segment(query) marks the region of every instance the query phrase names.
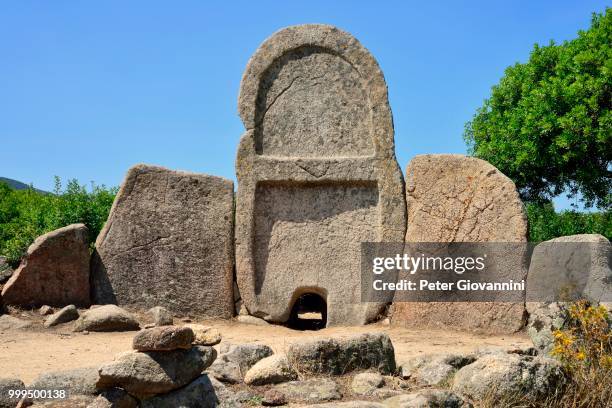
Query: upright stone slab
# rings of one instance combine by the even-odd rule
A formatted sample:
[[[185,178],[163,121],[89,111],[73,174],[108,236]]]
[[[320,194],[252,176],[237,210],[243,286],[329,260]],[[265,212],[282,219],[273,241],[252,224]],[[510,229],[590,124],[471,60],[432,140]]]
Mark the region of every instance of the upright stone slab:
[[[238,111],[247,130],[240,142],[237,158],[238,191],[236,213],[236,245],[238,285],[246,308],[253,315],[277,322],[284,322],[289,318],[293,304],[300,295],[311,293],[321,296],[327,303],[328,325],[362,324],[375,317],[382,305],[361,303],[360,282],[360,243],[367,241],[403,241],[405,227],[405,206],[402,175],[394,155],[393,125],[384,78],[374,58],[353,36],[334,27],[325,25],[303,25],[283,29],[265,41],[251,58],[242,79]]]
[[[162,306],[177,314],[227,318],[233,315],[232,277],[233,269],[233,182],[219,177],[170,170],[159,167],[138,165],[130,169],[113,205],[107,222],[97,239],[96,250],[92,263],[92,282],[94,302],[99,304],[112,303],[145,310],[155,306]]]
[[[491,242],[508,243],[527,242],[527,219],[514,183],[488,162],[475,158],[459,155],[442,154],[416,156],[409,164],[406,171],[406,183],[408,218],[406,242]],[[414,327],[434,327],[479,330],[487,332],[514,332],[523,327],[524,303],[460,302],[441,302],[428,303],[414,302],[397,302],[393,304],[391,322],[396,325]],[[519,282],[526,277],[528,265],[528,247],[513,245],[508,247],[508,254],[500,258],[508,268],[507,276]]]
[[[43,305],[50,305],[60,307],[72,304],[80,306],[89,306],[90,302],[89,267],[90,260],[88,230],[84,224],[72,224],[40,236],[30,245],[20,265],[2,289],[2,298],[5,304],[26,307],[35,307]]]

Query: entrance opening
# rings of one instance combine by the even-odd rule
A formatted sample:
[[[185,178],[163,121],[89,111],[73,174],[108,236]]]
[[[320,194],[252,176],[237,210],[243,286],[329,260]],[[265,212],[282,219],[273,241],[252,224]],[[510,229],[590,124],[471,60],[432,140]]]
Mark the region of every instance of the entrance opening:
[[[300,296],[295,302],[292,309],[290,318],[288,322],[288,327],[297,330],[319,330],[326,327],[327,319],[327,308],[325,300],[319,295],[311,293],[307,293]]]

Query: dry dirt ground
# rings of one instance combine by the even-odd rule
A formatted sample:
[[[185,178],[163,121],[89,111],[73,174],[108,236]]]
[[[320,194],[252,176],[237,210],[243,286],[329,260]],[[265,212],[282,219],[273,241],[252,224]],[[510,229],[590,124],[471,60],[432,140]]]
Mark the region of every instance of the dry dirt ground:
[[[0,377],[16,377],[28,384],[41,373],[58,370],[100,365],[111,360],[115,354],[131,349],[131,342],[135,332],[94,333],[85,334],[72,332],[73,322],[47,329],[42,326],[43,318],[35,312],[19,312],[12,315],[33,322],[32,328],[0,330]],[[523,348],[532,346],[529,338],[523,333],[508,335],[485,335],[439,330],[418,330],[390,327],[379,324],[375,324],[359,327],[341,327],[329,328],[317,331],[299,331],[276,325],[262,326],[243,324],[231,321],[213,321],[209,320],[197,321],[192,322],[213,326],[219,329],[223,337],[222,342],[239,343],[255,342],[269,345],[276,352],[282,351],[292,342],[319,337],[347,335],[379,331],[386,332],[392,339],[398,364],[404,359],[424,353],[459,352],[468,352],[487,347]],[[184,323],[175,320],[176,325]]]

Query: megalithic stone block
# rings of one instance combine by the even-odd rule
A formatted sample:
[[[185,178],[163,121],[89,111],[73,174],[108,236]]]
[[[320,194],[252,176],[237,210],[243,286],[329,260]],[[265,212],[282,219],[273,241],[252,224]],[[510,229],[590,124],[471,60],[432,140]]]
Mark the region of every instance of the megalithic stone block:
[[[321,296],[327,304],[327,325],[363,324],[377,316],[384,304],[361,303],[360,268],[360,242],[403,242],[406,217],[403,177],[395,158],[393,124],[384,77],[374,57],[350,34],[328,25],[300,25],[286,28],[276,33],[262,44],[249,61],[242,80],[239,99],[239,112],[246,129],[239,146],[236,165],[238,182],[236,217],[236,264],[239,289],[246,308],[251,314],[275,322],[284,322],[289,318],[293,304],[303,294],[311,293]]]
[[[500,246],[499,260],[504,262],[507,275],[518,282],[526,278],[528,267],[527,220],[521,200],[513,182],[488,162],[476,158],[451,154],[418,155],[407,165],[406,178],[408,221],[405,242],[409,243],[428,242],[448,243],[453,242],[497,242]],[[394,302],[392,310],[391,324],[418,328],[429,327],[463,329],[487,332],[511,333],[519,330],[524,324],[525,307],[524,302],[446,302],[442,296],[439,302]],[[525,243],[525,245],[507,245],[507,256],[501,256],[505,243]]]
[[[100,304],[112,303],[144,310],[160,305],[176,314],[226,318],[233,316],[233,182],[214,176],[170,170],[156,166],[138,165],[130,169],[113,205],[107,222],[98,237],[92,263],[92,289],[94,302]]]

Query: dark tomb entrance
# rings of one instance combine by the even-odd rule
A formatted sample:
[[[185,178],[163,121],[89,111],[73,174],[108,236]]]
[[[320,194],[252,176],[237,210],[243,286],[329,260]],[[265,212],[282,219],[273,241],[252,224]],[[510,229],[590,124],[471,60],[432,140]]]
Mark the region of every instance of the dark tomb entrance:
[[[289,328],[300,330],[319,330],[326,327],[327,321],[327,306],[325,301],[320,295],[312,293],[305,293],[296,300],[293,306],[289,320],[287,324]]]

